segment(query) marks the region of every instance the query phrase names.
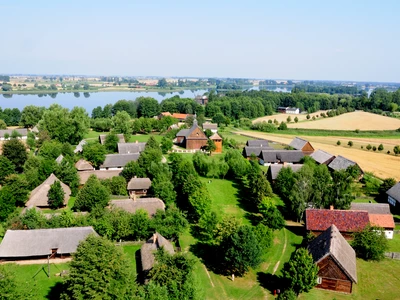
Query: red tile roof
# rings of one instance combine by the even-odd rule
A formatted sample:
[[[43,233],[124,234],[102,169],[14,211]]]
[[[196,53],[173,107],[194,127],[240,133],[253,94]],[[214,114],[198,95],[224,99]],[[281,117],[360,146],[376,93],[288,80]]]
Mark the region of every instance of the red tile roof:
[[[378,226],[378,227],[394,229],[395,225],[393,217],[391,214],[370,214],[369,216],[369,220],[372,226]]]
[[[340,232],[354,232],[363,229],[369,222],[368,211],[337,210],[319,209],[306,209],[306,229],[313,231],[324,231],[328,228],[333,224],[338,228]]]
[[[172,116],[173,118],[180,119],[186,119],[189,114],[173,113]]]

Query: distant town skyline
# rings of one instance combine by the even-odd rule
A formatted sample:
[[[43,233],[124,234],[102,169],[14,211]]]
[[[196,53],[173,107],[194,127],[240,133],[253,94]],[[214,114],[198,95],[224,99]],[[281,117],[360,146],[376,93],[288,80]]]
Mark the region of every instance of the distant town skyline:
[[[360,82],[400,82],[400,62],[397,58],[400,48],[400,42],[397,37],[400,20],[397,16],[400,6],[400,1],[389,0],[380,3],[376,1],[336,1],[329,3],[318,1],[245,1],[214,2],[204,1],[196,3],[181,1],[113,1],[112,5],[96,1],[71,1],[60,3],[49,1],[34,2],[23,0],[17,2],[1,3],[2,45],[0,52],[0,74],[45,74],[139,76],[214,78],[238,78],[345,81]]]

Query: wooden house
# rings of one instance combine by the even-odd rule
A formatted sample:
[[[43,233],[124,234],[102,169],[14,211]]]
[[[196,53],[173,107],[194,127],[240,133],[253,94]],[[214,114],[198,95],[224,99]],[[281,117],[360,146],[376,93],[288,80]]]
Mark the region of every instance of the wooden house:
[[[335,158],[335,156],[326,152],[322,150],[318,150],[314,152],[309,156],[312,158],[318,163],[316,164],[322,164],[329,165]]]
[[[300,170],[303,166],[303,164],[288,164],[285,166],[281,164],[271,164],[268,169],[267,174],[267,178],[270,182],[274,182],[276,180],[279,173],[282,169],[282,168],[286,167],[291,168],[293,172],[296,172]]]
[[[400,182],[398,182],[398,183],[388,190],[386,193],[388,196],[388,203],[393,206],[399,205],[400,201]]]
[[[201,128],[198,125],[196,120],[194,120],[192,127],[189,129],[183,129],[178,132],[176,136],[176,141],[178,145],[187,149],[194,149],[199,150],[206,146],[207,144],[208,139]]]
[[[367,211],[345,210],[337,210],[331,209],[307,209],[305,213],[306,213],[306,230],[312,232],[315,236],[319,235],[327,229],[333,224],[335,225],[344,237],[348,240],[352,239],[353,233],[364,229],[369,223],[369,216]]]
[[[18,134],[19,135],[18,139],[26,140],[27,139],[28,131],[26,128],[21,128],[23,129],[1,129],[0,132],[0,140],[5,140],[10,139],[14,132]]]
[[[358,168],[360,173],[360,177],[361,179],[364,173],[360,166],[355,162],[340,155],[339,155],[333,159],[328,165],[328,167],[331,171],[335,171],[346,170],[350,167],[354,166]]]
[[[89,171],[94,170],[94,168],[91,164],[91,163],[83,159],[79,159],[78,162],[75,163],[75,168],[79,171]]]
[[[269,147],[269,142],[268,140],[264,140],[258,139],[260,140],[249,140],[246,142],[246,146],[251,147]]]
[[[354,250],[345,239],[335,225],[332,225],[308,244],[308,252],[312,255],[314,261],[319,267],[317,283],[317,288],[347,293],[352,293],[354,283],[357,283],[356,255]]]
[[[217,133],[218,129],[218,124],[214,123],[204,123],[202,127],[205,132],[208,128],[212,133]]]
[[[262,150],[260,156],[260,161],[259,159],[260,164],[265,165],[263,166],[268,166],[272,164],[296,164],[300,163],[304,156],[304,153],[300,150]]]
[[[87,181],[91,175],[95,175],[98,179],[111,179],[111,178],[116,176],[120,176],[121,172],[121,170],[90,170],[88,171],[82,171],[78,172],[78,174],[80,181],[80,185],[84,185]]]
[[[62,258],[70,257],[71,254],[76,252],[79,243],[87,238],[91,234],[97,234],[91,226],[89,227],[77,227],[63,228],[45,229],[23,230],[7,230],[5,235],[0,245],[0,260],[7,261],[28,260]]]
[[[129,143],[119,143],[117,144],[118,148],[118,153],[121,154],[125,154],[140,153],[144,151],[146,144],[146,142],[141,142],[135,141],[137,142]]]
[[[127,163],[131,161],[137,161],[140,155],[139,153],[130,153],[126,154],[107,154],[103,163],[100,167],[100,170],[122,170]]]
[[[112,200],[110,202],[110,207],[113,207],[120,208],[130,213],[134,213],[138,210],[140,209],[145,211],[148,213],[149,217],[153,217],[158,210],[160,210],[164,211],[165,209],[165,205],[163,201],[161,199],[157,198],[140,198],[136,199]]]
[[[217,153],[222,153],[222,138],[216,133],[214,133],[209,139],[213,141],[214,142],[216,146],[216,150],[212,152]]]
[[[130,198],[134,199],[139,196],[146,196],[149,189],[150,189],[151,185],[151,180],[148,178],[141,178],[133,177],[129,182],[127,186],[127,188]]]
[[[312,146],[308,141],[298,137],[295,137],[289,145],[291,147],[295,149],[296,150],[302,150],[305,155],[309,155],[314,152],[314,148]]]

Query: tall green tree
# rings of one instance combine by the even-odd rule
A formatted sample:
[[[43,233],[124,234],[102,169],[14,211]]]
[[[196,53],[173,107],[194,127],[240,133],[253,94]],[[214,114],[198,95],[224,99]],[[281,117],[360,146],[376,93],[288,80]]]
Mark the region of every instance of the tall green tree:
[[[154,216],[152,222],[153,227],[161,234],[165,237],[171,239],[176,239],[187,229],[189,224],[186,217],[178,208],[173,205],[171,205],[166,211],[158,210]]]
[[[0,184],[4,184],[4,181],[6,177],[14,173],[15,171],[15,167],[13,163],[6,157],[1,155],[0,158]]]
[[[62,207],[64,204],[64,197],[65,193],[61,186],[60,181],[55,181],[50,187],[50,188],[47,195],[48,197],[48,203],[50,207],[50,208],[55,209]]]
[[[26,105],[22,111],[20,121],[20,125],[27,128],[31,128],[37,125],[38,123],[41,119],[45,110],[45,108],[32,105],[28,105],[27,107]]]
[[[137,111],[138,113],[138,117],[142,117],[151,118],[158,115],[160,112],[160,106],[157,100],[153,98],[149,97],[140,97],[136,100],[138,103],[138,107]]]
[[[83,146],[83,157],[90,162],[91,162],[94,167],[98,167],[104,162],[106,153],[106,150],[104,146],[98,143],[88,143]]]
[[[91,175],[86,183],[78,193],[74,206],[78,211],[90,211],[97,207],[103,208],[108,205],[109,199],[110,197],[108,189],[101,184],[99,180],[95,175]]]
[[[17,172],[21,172],[24,164],[27,159],[27,153],[26,148],[22,141],[18,139],[11,139],[4,142],[2,148],[3,152],[3,156],[7,158],[14,165]]]
[[[354,239],[351,245],[354,249],[358,257],[362,258],[366,260],[374,260],[379,261],[384,258],[384,254],[388,249],[388,242],[385,236],[385,234],[382,228],[372,226],[368,226],[361,231],[354,233]]]
[[[125,140],[128,142],[132,133],[131,122],[131,118],[129,114],[125,111],[118,111],[114,117],[112,119],[112,132],[117,134],[118,133],[124,134]]]

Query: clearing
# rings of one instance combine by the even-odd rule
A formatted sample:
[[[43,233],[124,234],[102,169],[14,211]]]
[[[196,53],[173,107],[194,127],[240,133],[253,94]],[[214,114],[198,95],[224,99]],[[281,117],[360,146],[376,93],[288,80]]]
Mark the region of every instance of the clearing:
[[[279,123],[283,121],[283,122],[287,122],[288,115],[289,116],[290,116],[292,120],[292,122],[294,122],[294,118],[297,117],[300,123],[302,121],[307,121],[307,113],[297,114],[299,115],[293,114],[288,114],[278,113],[273,115],[261,117],[254,120],[251,122],[254,123],[261,122],[270,120],[274,121],[276,119]],[[309,114],[310,115],[310,119],[314,116],[317,118],[321,113],[325,113],[328,111],[324,110],[322,110],[317,112]]]

